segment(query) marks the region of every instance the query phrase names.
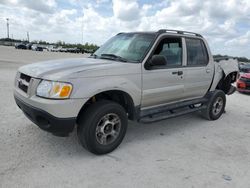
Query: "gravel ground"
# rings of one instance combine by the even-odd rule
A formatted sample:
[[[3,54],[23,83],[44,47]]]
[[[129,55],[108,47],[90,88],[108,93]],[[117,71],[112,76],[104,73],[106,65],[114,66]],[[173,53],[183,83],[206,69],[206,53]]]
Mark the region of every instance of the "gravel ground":
[[[187,188],[216,187],[249,188],[250,186],[250,96],[237,93],[227,98],[226,112],[218,121],[207,121],[195,114],[188,115],[151,124],[141,124],[130,122],[126,136],[120,147],[110,154],[103,156],[95,156],[83,149],[78,143],[75,132],[66,138],[56,137],[41,130],[27,119],[17,107],[14,101],[12,92],[15,73],[18,67],[24,64],[41,60],[85,56],[81,54],[72,54],[16,50],[10,47],[0,47],[0,86],[1,90],[0,109],[0,187],[102,187],[162,187]]]

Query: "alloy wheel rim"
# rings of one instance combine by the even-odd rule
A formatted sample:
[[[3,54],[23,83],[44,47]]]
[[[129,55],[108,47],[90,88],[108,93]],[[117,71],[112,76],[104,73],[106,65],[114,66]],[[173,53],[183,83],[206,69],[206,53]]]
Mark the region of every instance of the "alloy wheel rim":
[[[118,115],[113,113],[109,113],[109,114],[104,115],[99,121],[96,127],[96,133],[95,131],[96,139],[100,145],[108,145],[112,143],[116,140],[120,133],[121,127],[121,120]]]
[[[213,104],[213,106],[212,113],[216,116],[221,113],[221,111],[223,107],[223,102],[224,104],[222,97],[217,97],[217,98]]]

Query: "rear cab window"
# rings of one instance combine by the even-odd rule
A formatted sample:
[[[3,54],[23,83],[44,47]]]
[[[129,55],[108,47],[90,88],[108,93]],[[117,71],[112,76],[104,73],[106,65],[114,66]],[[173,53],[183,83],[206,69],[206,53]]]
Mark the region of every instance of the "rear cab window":
[[[209,61],[207,49],[203,41],[200,39],[186,38],[187,55],[187,66],[205,66],[207,65]]]

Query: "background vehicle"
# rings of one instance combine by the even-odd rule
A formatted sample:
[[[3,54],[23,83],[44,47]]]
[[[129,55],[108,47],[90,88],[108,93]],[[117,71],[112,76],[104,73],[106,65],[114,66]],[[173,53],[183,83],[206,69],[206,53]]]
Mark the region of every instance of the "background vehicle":
[[[33,44],[31,47],[32,50],[37,51],[43,51],[43,47],[40,46],[36,44]]]
[[[91,152],[97,154],[103,154],[113,151],[122,141],[126,132],[128,119],[144,123],[150,123],[161,120],[199,111],[206,119],[215,120],[219,118],[224,111],[226,103],[226,95],[232,94],[236,89],[231,84],[236,81],[238,74],[238,61],[233,59],[214,61],[206,40],[199,34],[184,31],[166,30],[160,30],[156,32],[143,32],[121,33],[110,39],[103,45],[89,58],[71,59],[43,62],[24,66],[19,69],[16,78],[14,95],[17,104],[23,111],[25,115],[42,129],[59,136],[65,136],[74,130],[76,124],[77,132],[80,143]]]
[[[62,48],[62,46],[58,46],[60,47],[54,47],[49,51],[54,52],[59,52]]]
[[[244,64],[240,64],[239,67],[239,71],[243,73],[250,73],[250,63],[242,63]]]
[[[48,51],[51,51],[56,48],[52,45],[50,45],[46,47],[47,52]]]
[[[75,47],[76,48],[69,48],[68,47],[67,52],[72,53],[80,53],[80,49],[79,49]]]
[[[20,44],[15,44],[15,48],[18,49],[27,49],[27,46],[25,44],[19,43]]]
[[[239,92],[246,93],[250,93],[250,73],[245,73],[241,75],[237,81],[237,89]]]
[[[84,48],[83,53],[90,53],[91,54],[95,52],[94,50],[89,49],[85,49]]]
[[[26,46],[27,49],[31,50],[32,49],[32,45],[34,44],[31,43],[27,43]]]
[[[60,47],[59,52],[67,52],[67,48],[61,48]]]

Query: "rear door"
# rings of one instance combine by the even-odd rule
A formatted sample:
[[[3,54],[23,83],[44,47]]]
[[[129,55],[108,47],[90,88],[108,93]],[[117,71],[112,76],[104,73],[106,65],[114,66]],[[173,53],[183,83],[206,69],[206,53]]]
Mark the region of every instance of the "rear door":
[[[142,82],[142,104],[141,102],[143,108],[151,107],[168,103],[174,102],[174,101],[183,99],[184,87],[184,80],[183,55],[183,40],[185,40],[180,37],[170,36],[167,36],[160,38],[158,42],[148,60],[149,62],[153,55],[162,55],[166,57],[167,63],[166,65],[156,66],[153,67],[148,70],[143,67]]]
[[[213,79],[214,71],[214,66],[212,58],[209,58],[209,54],[205,43],[202,39],[196,38],[185,38],[187,56],[186,57],[187,61],[186,63],[185,78],[185,82],[184,97],[187,99],[192,99],[202,97],[206,94],[210,86]]]

